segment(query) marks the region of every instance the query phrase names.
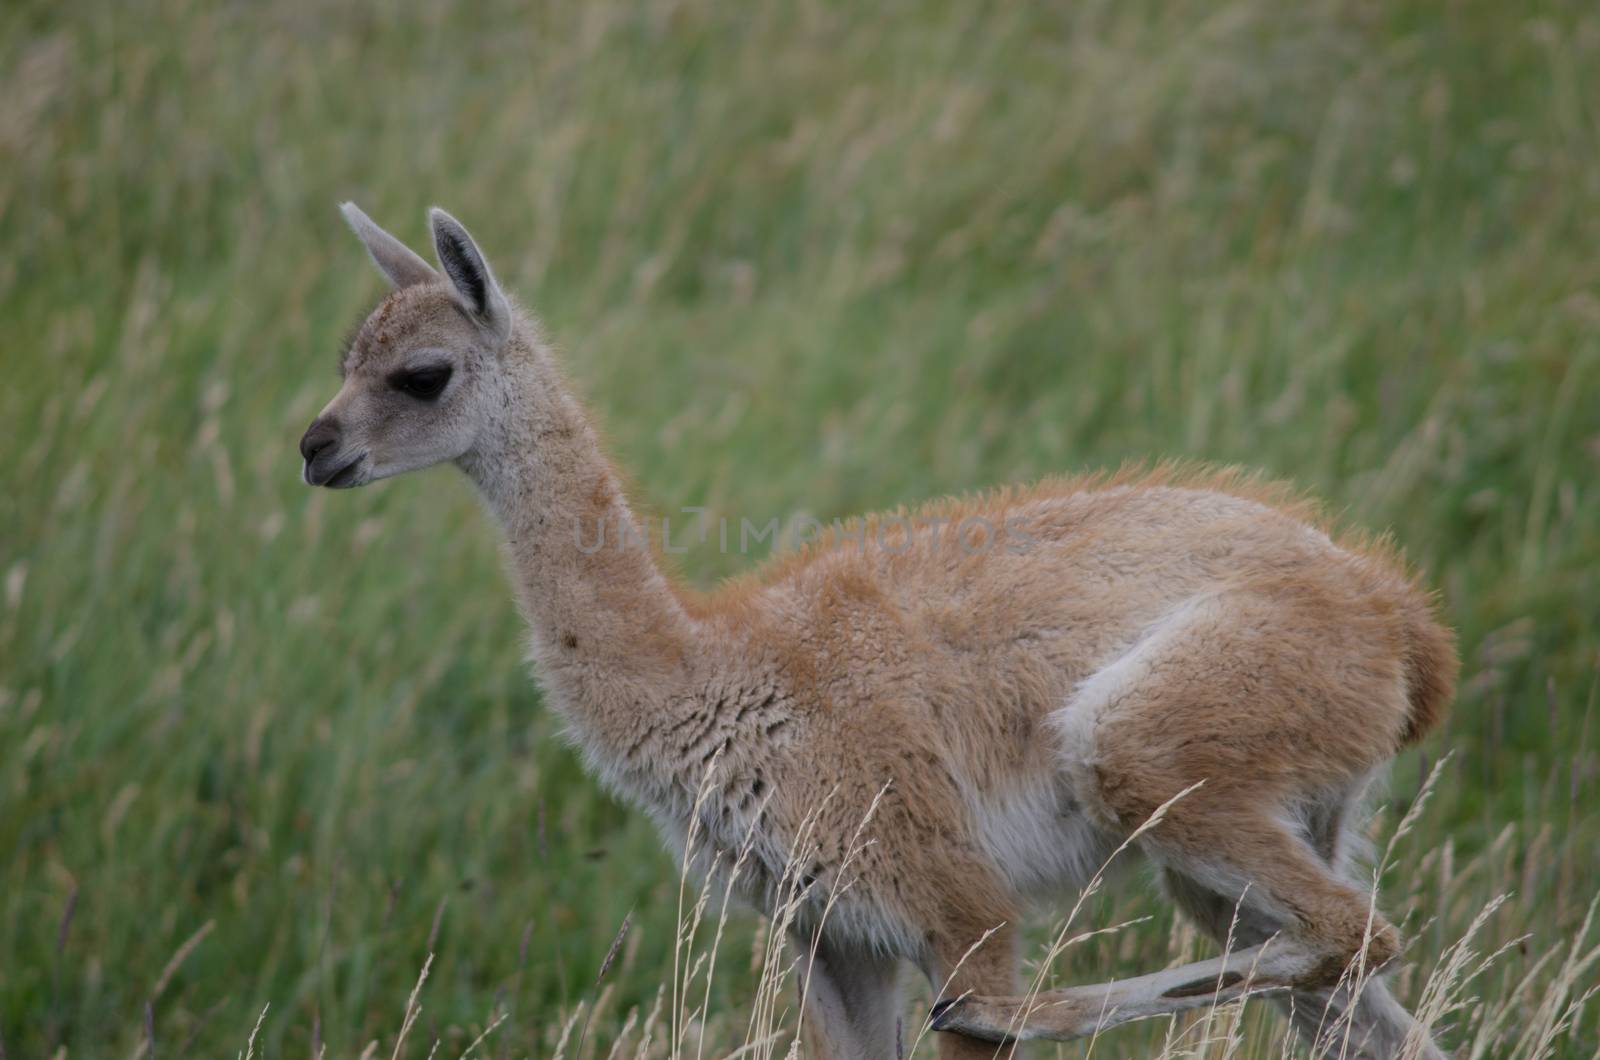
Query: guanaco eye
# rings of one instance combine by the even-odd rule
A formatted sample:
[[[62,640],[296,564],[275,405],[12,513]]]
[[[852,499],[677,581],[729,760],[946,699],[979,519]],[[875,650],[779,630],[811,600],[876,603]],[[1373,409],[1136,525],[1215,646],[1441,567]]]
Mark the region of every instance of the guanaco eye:
[[[390,380],[393,388],[414,397],[425,400],[431,400],[438,397],[450,380],[452,369],[448,366],[437,366],[399,373]]]

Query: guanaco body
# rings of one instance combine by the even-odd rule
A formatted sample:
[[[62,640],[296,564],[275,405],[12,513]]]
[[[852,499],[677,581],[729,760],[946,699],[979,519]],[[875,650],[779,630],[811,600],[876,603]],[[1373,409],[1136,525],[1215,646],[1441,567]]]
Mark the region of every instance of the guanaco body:
[[[362,326],[342,360],[343,384],[300,441],[307,484],[345,488],[448,461],[469,475],[503,530],[513,582],[530,628],[537,678],[601,781],[648,812],[680,855],[695,814],[711,845],[752,847],[746,889],[755,903],[771,902],[803,821],[812,837],[795,931],[804,960],[805,1024],[814,1056],[874,1060],[894,1056],[899,965],[917,965],[944,996],[931,1017],[945,1058],[1007,1055],[1017,1040],[1080,1037],[1121,1022],[1268,992],[1286,1003],[1309,1044],[1347,1056],[1439,1055],[1380,979],[1351,974],[1391,963],[1401,943],[1349,866],[1352,822],[1370,776],[1439,722],[1458,670],[1452,637],[1390,549],[1335,541],[1289,492],[1232,472],[1170,469],[1064,481],[938,503],[902,518],[869,520],[833,542],[805,549],[706,595],[666,577],[646,549],[596,543],[599,527],[638,528],[614,470],[535,322],[507,298],[467,230],[441,210],[430,214],[437,270],[348,203],[343,213],[393,288]],[[1020,995],[1015,927],[1026,904],[1080,888],[1113,849],[1170,802],[1134,845],[1158,867],[1172,901],[1229,950],[1224,956],[1124,981]]]

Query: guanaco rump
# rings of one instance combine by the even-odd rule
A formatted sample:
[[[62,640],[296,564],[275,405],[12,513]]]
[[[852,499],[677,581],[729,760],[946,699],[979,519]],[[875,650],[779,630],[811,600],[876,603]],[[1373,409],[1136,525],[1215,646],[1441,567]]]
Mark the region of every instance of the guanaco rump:
[[[942,1058],[1010,1056],[1021,1040],[1079,1038],[1120,1023],[1264,993],[1279,1002],[1310,1049],[1344,1057],[1442,1056],[1374,971],[1394,963],[1402,943],[1351,862],[1363,795],[1375,773],[1440,723],[1458,671],[1453,638],[1395,551],[1380,543],[1335,540],[1308,503],[1240,472],[1161,467],[941,501],[905,516],[872,518],[706,594],[677,583],[644,547],[616,471],[534,319],[508,299],[466,228],[440,209],[430,213],[438,270],[348,203],[342,213],[392,287],[343,353],[341,387],[300,440],[307,484],[345,489],[448,461],[465,471],[500,525],[539,683],[602,783],[649,813],[681,860],[693,821],[710,845],[751,851],[740,886],[755,905],[772,903],[803,822],[810,836],[793,930],[804,1000],[800,1023],[814,1057],[878,1060],[895,1056],[901,963],[920,968],[940,999],[930,1017]],[[1024,994],[1020,989],[1017,923],[1030,902],[1073,895],[1129,836],[1178,908],[1217,941],[1223,956],[1112,983]]]

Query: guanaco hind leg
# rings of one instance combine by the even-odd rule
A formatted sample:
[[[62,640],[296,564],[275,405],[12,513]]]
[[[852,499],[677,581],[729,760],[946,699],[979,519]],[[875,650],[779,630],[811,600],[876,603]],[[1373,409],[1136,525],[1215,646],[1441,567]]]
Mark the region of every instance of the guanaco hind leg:
[[[1121,981],[1014,996],[972,996],[948,1001],[935,1013],[934,1028],[991,1041],[1081,1038],[1129,1021],[1231,1002],[1252,994],[1335,990],[1347,975],[1378,969],[1398,951],[1395,929],[1371,909],[1365,894],[1341,879],[1300,839],[1265,815],[1231,820],[1229,837],[1212,836],[1206,843],[1193,827],[1185,831],[1182,842],[1163,842],[1154,831],[1148,845],[1154,858],[1202,890],[1222,887],[1232,892],[1245,924],[1284,924],[1283,932],[1219,957]],[[1233,859],[1248,851],[1249,867]]]

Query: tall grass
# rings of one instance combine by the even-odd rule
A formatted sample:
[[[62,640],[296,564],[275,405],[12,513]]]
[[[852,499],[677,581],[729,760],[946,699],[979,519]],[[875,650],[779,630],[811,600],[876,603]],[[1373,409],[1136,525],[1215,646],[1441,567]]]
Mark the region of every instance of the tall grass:
[[[734,518],[830,517],[1009,480],[1163,454],[1250,464],[1310,487],[1359,524],[1391,528],[1439,590],[1465,647],[1466,681],[1446,731],[1396,769],[1384,822],[1395,822],[1442,751],[1455,752],[1387,875],[1384,903],[1413,939],[1397,993],[1438,1011],[1445,1038],[1467,1055],[1595,1055],[1596,1006],[1568,1009],[1596,980],[1588,915],[1600,877],[1600,721],[1595,708],[1600,586],[1600,20],[1587,3],[1144,2],[1031,5],[778,3],[373,4],[20,1],[0,8],[0,423],[0,1038],[7,1056],[237,1055],[259,1017],[258,1056],[390,1054],[417,971],[434,955],[405,1050],[455,1055],[503,1016],[474,1055],[549,1055],[568,1026],[567,1054],[638,1048],[724,1055],[758,1029],[786,1051],[795,999],[761,970],[788,966],[769,929],[711,895],[685,971],[676,872],[641,819],[595,792],[538,703],[488,525],[448,471],[335,497],[299,485],[294,439],[333,388],[337,341],[382,289],[333,209],[345,197],[418,244],[428,203],[444,204],[476,231],[506,285],[541,312],[645,495],[668,514],[693,504]],[[1136,873],[1087,897],[1073,931],[1137,921],[1034,967],[1048,985],[1125,976],[1205,950]],[[1160,1042],[1207,1055],[1278,1056],[1280,1024],[1248,1007],[1194,1031],[1147,1024],[1106,1035],[1092,1055],[1137,1054]],[[705,582],[760,559],[703,546],[684,561]],[[633,920],[598,990],[590,989],[628,911]],[[1049,953],[1046,912],[1032,954]]]
[[[629,929],[630,912],[605,955],[589,996],[546,1030],[553,1060],[634,1057],[700,1058],[707,1055],[791,1060],[802,1053],[806,967],[815,954],[814,936],[795,930],[805,901],[804,867],[815,860],[818,807],[798,830],[779,885],[777,906],[758,926],[758,944],[748,968],[753,997],[741,1041],[736,1013],[712,1009],[711,986],[730,916],[730,902],[756,837],[753,832],[736,852],[705,850],[697,828],[692,827],[678,881],[679,899],[670,982],[661,982],[644,1017],[636,1004],[604,1044],[588,1036],[595,1017],[614,996],[606,980]],[[1407,969],[1417,978],[1416,1026],[1395,1060],[1415,1060],[1437,1034],[1459,1039],[1459,1057],[1544,1057],[1584,1049],[1582,1020],[1600,993],[1600,930],[1595,930],[1600,894],[1591,900],[1576,931],[1512,972],[1504,968],[1514,952],[1528,953],[1529,934],[1493,944],[1490,927],[1511,896],[1503,893],[1487,903],[1448,945],[1434,953],[1412,952]],[[1159,1059],[1287,1056],[1297,1041],[1249,1000],[1271,993],[1265,989],[1242,1000],[1097,1034],[1071,1052],[1092,1055],[1104,1036],[1108,1050]],[[1161,807],[1114,852],[1043,938],[1018,1019],[1048,1004],[1043,992],[1069,965],[1073,948],[1125,934],[1152,920],[1150,913],[1115,902],[1117,922],[1083,927],[1080,917],[1142,835],[1160,827],[1169,807],[1189,794],[1186,790]],[[1399,823],[1380,827],[1389,835],[1373,876],[1380,886],[1403,841],[1425,820],[1424,809],[1444,769],[1437,763]],[[900,1020],[895,1055],[905,1057],[931,1054],[928,994],[919,989],[916,1006]],[[1357,1029],[1329,1015],[1321,1034],[1331,1056],[1354,1055],[1361,1043]],[[398,1057],[422,1010],[418,999],[432,962],[430,954],[405,1005],[391,1055]],[[822,912],[823,926],[838,896],[853,885],[851,870],[874,801],[839,867],[840,882]],[[485,1042],[510,1016],[500,1008],[460,1055],[466,1057]],[[1347,972],[1349,989],[1358,995],[1377,972],[1358,962]],[[714,763],[700,792],[702,801],[713,789]],[[381,1041],[373,1038],[362,1055],[376,1055]],[[1487,995],[1477,992],[1492,979],[1500,988]],[[948,981],[933,996],[950,997]],[[1067,1046],[1044,1044],[1062,1056]],[[1427,887],[1412,887],[1412,900]]]

